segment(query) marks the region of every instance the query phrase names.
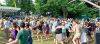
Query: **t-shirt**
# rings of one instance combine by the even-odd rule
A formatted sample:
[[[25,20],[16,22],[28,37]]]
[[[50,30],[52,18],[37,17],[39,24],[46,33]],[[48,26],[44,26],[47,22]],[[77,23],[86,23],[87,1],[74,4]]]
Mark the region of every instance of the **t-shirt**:
[[[57,30],[56,28],[55,34],[61,34],[62,32],[62,28],[58,28]]]
[[[55,32],[56,29],[54,28],[57,26],[57,22],[53,22],[52,28],[52,32]]]
[[[62,33],[66,33],[66,28],[64,26],[62,29]]]
[[[14,30],[11,30],[11,37],[14,41],[16,38],[16,36],[18,32],[16,29],[12,29]]]
[[[69,22],[65,24],[65,28],[68,29],[70,29],[71,25],[71,23]]]
[[[29,35],[29,31],[24,29],[22,31],[21,29],[18,33],[16,38],[19,40],[19,44],[28,44]]]
[[[53,26],[57,26],[57,22],[55,22],[54,21]]]

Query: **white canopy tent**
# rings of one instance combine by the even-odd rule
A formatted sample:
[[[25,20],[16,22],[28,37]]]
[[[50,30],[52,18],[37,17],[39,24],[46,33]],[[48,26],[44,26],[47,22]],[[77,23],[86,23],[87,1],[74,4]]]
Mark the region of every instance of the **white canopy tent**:
[[[1,18],[3,14],[4,15],[7,13],[13,13],[18,11],[22,9],[21,8],[11,7],[4,6],[0,6],[0,16]]]
[[[21,8],[10,7],[4,6],[0,6],[0,12],[16,12],[20,10]]]

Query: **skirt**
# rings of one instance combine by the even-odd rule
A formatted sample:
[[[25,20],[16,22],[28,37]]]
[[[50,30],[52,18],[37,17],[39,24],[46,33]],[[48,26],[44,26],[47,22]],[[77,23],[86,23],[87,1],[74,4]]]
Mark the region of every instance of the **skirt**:
[[[88,35],[84,32],[82,32],[81,37],[81,43],[86,43],[87,41],[87,36],[85,35]]]
[[[58,41],[62,41],[63,39],[63,35],[61,34],[56,34],[56,38]]]

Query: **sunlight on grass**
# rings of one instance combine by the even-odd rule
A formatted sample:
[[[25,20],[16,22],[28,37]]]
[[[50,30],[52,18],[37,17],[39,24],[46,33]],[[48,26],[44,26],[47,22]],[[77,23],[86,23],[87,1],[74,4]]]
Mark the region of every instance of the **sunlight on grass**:
[[[43,37],[43,41],[37,41],[37,39],[35,35],[35,33],[33,39],[33,44],[53,44],[54,37],[52,36],[51,35],[47,41],[45,38],[46,37]],[[0,31],[0,44],[5,44],[6,43],[6,39],[4,39],[3,35],[4,37],[4,32]],[[65,43],[66,44],[72,44],[72,43],[71,39],[70,41]],[[89,44],[93,44],[93,41],[92,41],[90,42],[89,43]]]

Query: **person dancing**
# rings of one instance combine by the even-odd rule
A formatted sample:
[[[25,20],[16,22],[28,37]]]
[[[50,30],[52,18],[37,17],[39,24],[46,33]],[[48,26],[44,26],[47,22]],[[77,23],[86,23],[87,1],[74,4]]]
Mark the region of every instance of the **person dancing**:
[[[81,32],[80,31],[81,29],[77,20],[74,20],[72,24],[73,28],[72,26],[72,31],[75,33],[73,39],[72,40],[74,44],[81,44],[80,43],[80,38]],[[77,42],[78,42],[79,43],[77,43]]]

